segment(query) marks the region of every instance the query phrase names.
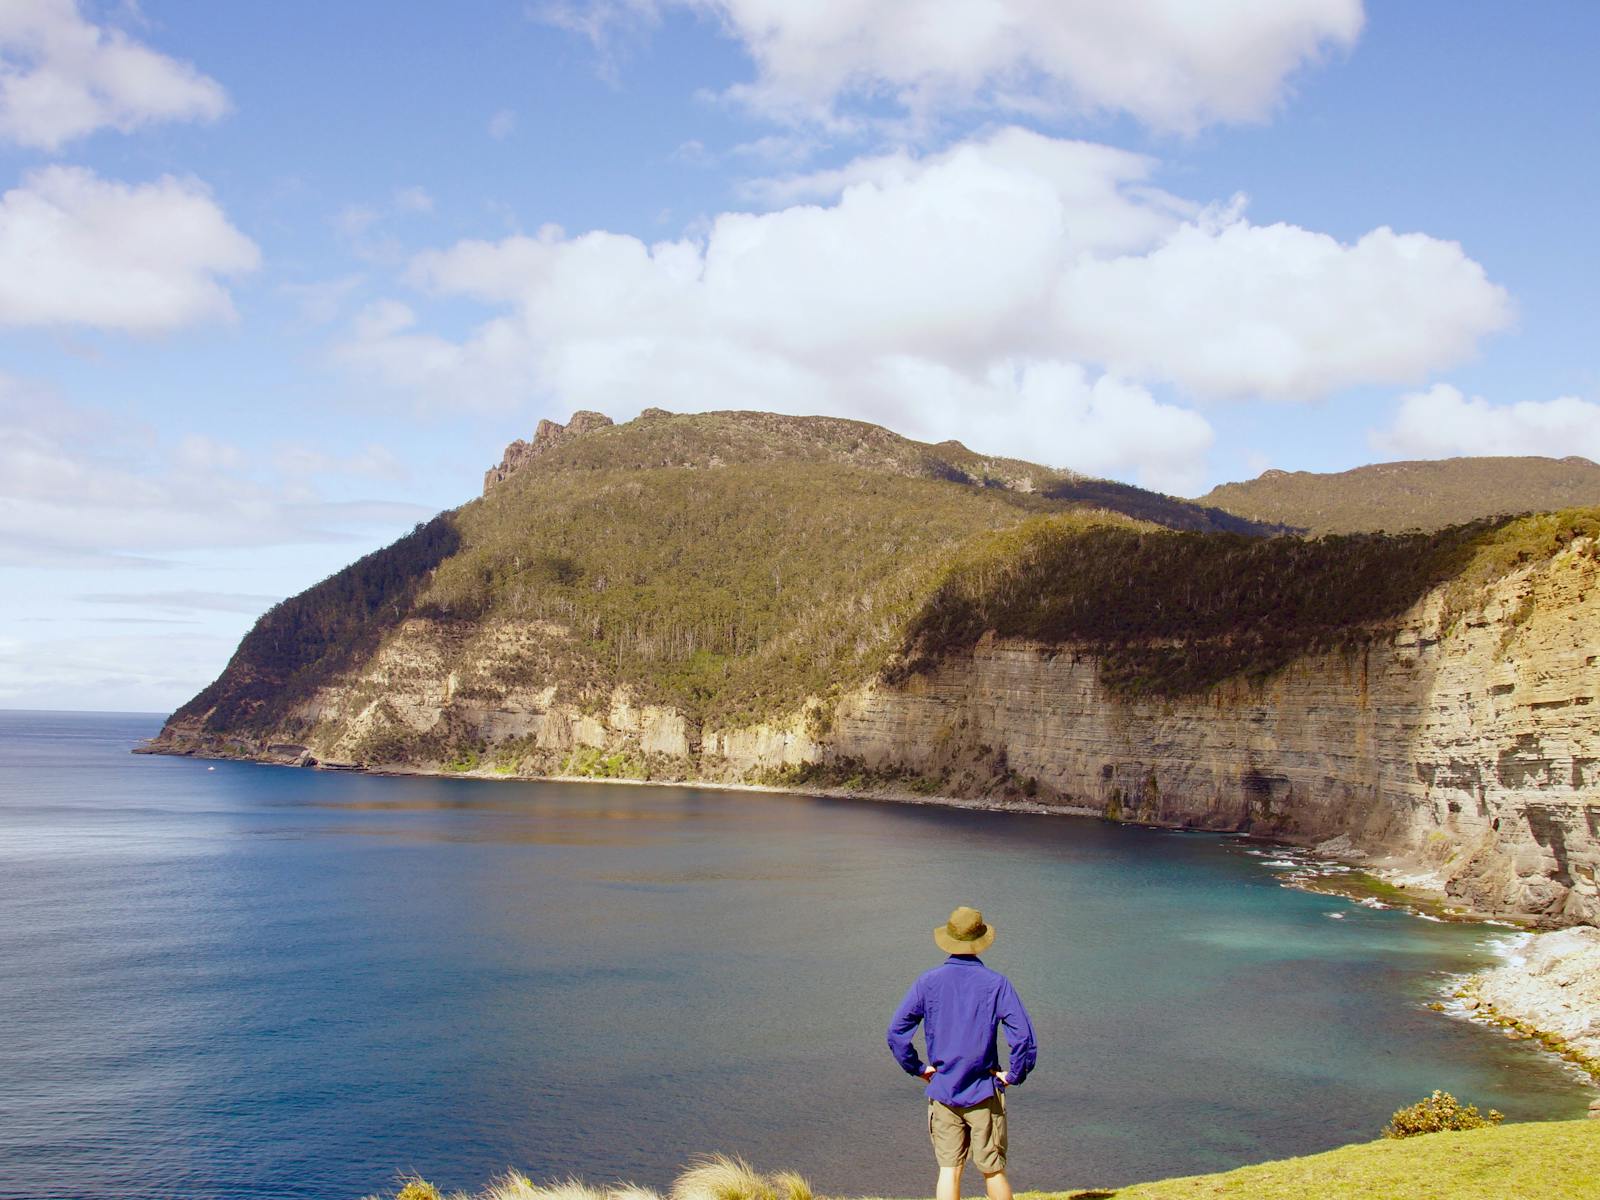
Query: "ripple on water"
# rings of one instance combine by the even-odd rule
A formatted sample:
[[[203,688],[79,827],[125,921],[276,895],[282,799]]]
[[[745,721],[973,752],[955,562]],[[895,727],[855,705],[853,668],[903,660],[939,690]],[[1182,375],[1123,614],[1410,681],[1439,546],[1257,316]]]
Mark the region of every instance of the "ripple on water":
[[[1343,876],[1310,853],[1201,834],[1179,836],[1089,820],[711,791],[368,777],[128,755],[158,719],[0,715],[0,1079],[0,1194],[145,1198],[366,1195],[413,1167],[447,1187],[475,1187],[510,1163],[543,1177],[632,1178],[659,1186],[692,1154],[723,1149],[769,1167],[796,1165],[832,1194],[910,1195],[928,1169],[918,1090],[887,1057],[882,1028],[911,977],[937,960],[929,931],[958,902],[982,906],[1001,934],[988,960],[1015,979],[1041,1032],[1041,1067],[1013,1099],[1013,1136],[1024,1186],[1194,1173],[1371,1138],[1393,1109],[1441,1087],[1519,1118],[1581,1115],[1585,1092],[1528,1048],[1426,1010],[1441,981],[1492,959],[1479,929],[1278,886],[1283,873],[1312,888]]]

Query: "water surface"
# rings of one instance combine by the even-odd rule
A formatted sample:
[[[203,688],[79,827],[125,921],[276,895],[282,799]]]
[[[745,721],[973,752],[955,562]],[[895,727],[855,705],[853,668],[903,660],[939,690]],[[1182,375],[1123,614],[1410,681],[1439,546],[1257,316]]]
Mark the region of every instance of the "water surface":
[[[1437,924],[1287,889],[1242,842],[1070,819],[689,789],[370,777],[128,754],[159,717],[0,712],[0,1197],[360,1197],[413,1167],[445,1187],[476,1187],[501,1168],[661,1185],[693,1154],[722,1149],[769,1168],[793,1166],[830,1194],[927,1195],[933,1173],[920,1093],[883,1048],[883,1026],[913,975],[940,960],[929,931],[958,902],[983,907],[1001,933],[985,960],[1013,977],[1040,1030],[1040,1067],[1011,1097],[1014,1181],[1023,1187],[1085,1186],[1220,1168],[1372,1138],[1393,1109],[1440,1087],[1523,1120],[1581,1116],[1588,1095],[1571,1074],[1530,1048],[1425,1009],[1444,977],[1486,961],[1485,929]]]

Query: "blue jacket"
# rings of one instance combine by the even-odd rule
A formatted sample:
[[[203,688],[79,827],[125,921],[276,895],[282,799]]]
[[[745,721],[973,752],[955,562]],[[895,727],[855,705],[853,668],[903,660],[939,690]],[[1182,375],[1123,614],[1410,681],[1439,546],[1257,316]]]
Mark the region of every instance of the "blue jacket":
[[[1020,1084],[1035,1065],[1037,1054],[1034,1030],[1016,990],[1005,976],[988,968],[975,956],[952,955],[941,965],[921,975],[910,988],[888,1028],[887,1041],[892,1054],[909,1074],[920,1075],[924,1068],[913,1041],[916,1026],[922,1022],[929,1060],[936,1072],[926,1090],[928,1098],[962,1108],[985,1101],[997,1091],[994,1073],[1000,1069],[996,1041],[997,1029],[1004,1025],[1010,1052],[1006,1072],[1011,1083]]]

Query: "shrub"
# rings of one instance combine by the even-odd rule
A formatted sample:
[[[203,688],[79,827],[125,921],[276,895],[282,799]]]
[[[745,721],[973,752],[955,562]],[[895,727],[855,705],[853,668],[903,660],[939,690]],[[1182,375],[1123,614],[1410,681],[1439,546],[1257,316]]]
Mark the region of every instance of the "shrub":
[[[418,1176],[412,1175],[403,1177],[399,1180],[400,1186],[394,1195],[394,1200],[446,1200],[434,1185]],[[366,1200],[381,1200],[381,1197],[370,1197]]]
[[[1472,1129],[1498,1125],[1504,1120],[1503,1114],[1493,1109],[1482,1115],[1476,1106],[1463,1104],[1448,1092],[1434,1090],[1430,1097],[1395,1112],[1382,1133],[1385,1138],[1397,1139],[1435,1132]]]

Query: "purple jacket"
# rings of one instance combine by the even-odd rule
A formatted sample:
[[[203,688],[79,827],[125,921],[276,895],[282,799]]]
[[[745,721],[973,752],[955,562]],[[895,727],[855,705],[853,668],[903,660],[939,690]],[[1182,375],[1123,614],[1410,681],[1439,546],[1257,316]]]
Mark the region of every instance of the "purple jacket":
[[[1034,1030],[1016,990],[1006,977],[988,968],[975,956],[952,955],[941,965],[921,975],[910,988],[888,1028],[887,1041],[892,1054],[909,1074],[920,1075],[924,1067],[912,1040],[919,1021],[923,1026],[929,1060],[936,1073],[926,1089],[928,1098],[963,1108],[985,1101],[995,1093],[997,1083],[992,1074],[1000,1069],[996,1041],[997,1030],[1004,1025],[1010,1052],[1006,1071],[1012,1084],[1020,1084],[1034,1067],[1037,1055]]]

